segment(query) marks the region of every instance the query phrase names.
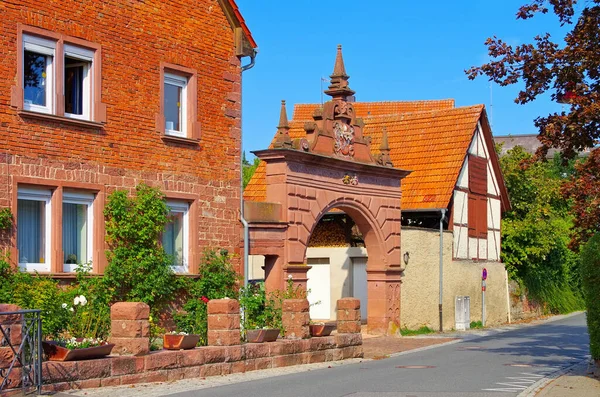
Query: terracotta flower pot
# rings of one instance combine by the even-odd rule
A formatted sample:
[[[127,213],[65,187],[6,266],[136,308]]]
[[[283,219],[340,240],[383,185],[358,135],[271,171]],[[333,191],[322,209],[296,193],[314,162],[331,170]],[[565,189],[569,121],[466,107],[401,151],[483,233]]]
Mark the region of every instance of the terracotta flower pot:
[[[277,327],[272,329],[263,329],[247,330],[246,334],[247,342],[250,343],[254,343],[271,342],[276,341],[280,331]]]
[[[168,350],[172,350],[191,349],[195,348],[199,341],[200,336],[195,334],[186,335],[168,334],[163,335],[163,348]]]
[[[43,341],[42,345],[44,352],[47,356],[49,361],[70,361],[90,359],[100,358],[109,355],[115,345],[113,344],[105,344],[88,348],[70,349],[60,346],[55,341]]]
[[[319,337],[322,336],[329,336],[331,333],[335,328],[335,326],[333,325],[320,324],[316,324],[314,325],[310,325],[309,327],[311,336]]]

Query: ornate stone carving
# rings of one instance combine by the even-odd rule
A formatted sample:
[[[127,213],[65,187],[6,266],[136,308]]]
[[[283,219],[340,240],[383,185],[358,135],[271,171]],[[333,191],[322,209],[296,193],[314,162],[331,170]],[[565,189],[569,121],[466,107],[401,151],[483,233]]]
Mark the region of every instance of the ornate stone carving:
[[[334,154],[346,157],[354,157],[354,128],[350,125],[337,121],[336,121],[333,128],[334,132],[334,137],[335,141],[334,146]]]

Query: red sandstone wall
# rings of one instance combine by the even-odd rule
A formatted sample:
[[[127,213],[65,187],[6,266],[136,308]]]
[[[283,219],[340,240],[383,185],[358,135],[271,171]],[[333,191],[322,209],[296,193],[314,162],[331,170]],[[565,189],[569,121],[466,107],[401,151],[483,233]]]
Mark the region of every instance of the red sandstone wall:
[[[29,178],[55,185],[57,180],[102,185],[106,194],[117,188],[130,188],[143,181],[159,188],[173,196],[187,194],[195,200],[195,220],[191,226],[197,228],[192,246],[197,245],[195,262],[204,247],[228,248],[232,253],[239,244],[240,234],[238,229],[241,85],[240,61],[234,55],[233,32],[217,0],[178,2],[148,1],[144,2],[55,0],[51,1],[19,1],[0,4],[0,159],[0,208],[14,205],[14,191],[17,183]],[[18,23],[90,41],[101,46],[102,64],[101,100],[106,106],[106,123],[102,129],[85,128],[59,122],[20,117],[11,105],[11,87],[16,83]],[[198,119],[201,130],[200,145],[165,143],[156,129],[156,116],[159,111],[160,65],[161,61],[198,70]],[[15,245],[5,236],[0,242],[0,246]]]

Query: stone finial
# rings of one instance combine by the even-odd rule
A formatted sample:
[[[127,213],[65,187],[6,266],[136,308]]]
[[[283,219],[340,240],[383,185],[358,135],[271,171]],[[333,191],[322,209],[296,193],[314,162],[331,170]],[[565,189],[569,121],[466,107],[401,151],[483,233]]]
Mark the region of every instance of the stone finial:
[[[345,67],[342,54],[342,48],[341,44],[338,44],[337,49],[336,59],[332,76],[348,77],[345,70]]]
[[[349,77],[346,73],[342,53],[342,49],[341,45],[338,45],[333,74],[330,75],[331,81],[325,93],[334,99],[343,100],[345,101],[347,97],[354,95],[355,91],[351,90],[348,84]]]
[[[276,140],[274,144],[274,148],[292,148],[292,141],[289,135],[289,131],[290,129],[288,121],[286,107],[286,103],[284,99],[281,102],[280,116],[279,123],[277,127],[277,131],[278,131]]]
[[[380,152],[377,158],[379,164],[388,167],[394,167],[390,157],[390,151],[388,139],[387,129],[384,125],[382,135],[382,141],[380,147]]]
[[[286,101],[282,99],[281,104],[280,115],[278,129],[285,129],[289,130],[289,125],[287,116],[286,105]]]

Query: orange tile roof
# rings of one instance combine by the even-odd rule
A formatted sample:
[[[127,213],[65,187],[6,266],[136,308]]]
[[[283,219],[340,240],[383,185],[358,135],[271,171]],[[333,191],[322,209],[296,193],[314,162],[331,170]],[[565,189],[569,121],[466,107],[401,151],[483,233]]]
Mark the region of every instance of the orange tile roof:
[[[454,99],[444,99],[442,100],[403,101],[366,102],[355,102],[353,104],[357,117],[377,116],[390,115],[402,113],[448,109],[454,108],[455,104]],[[294,107],[294,113],[292,119],[299,121],[312,120],[312,115],[315,109],[321,106],[320,104],[296,104]]]
[[[389,145],[391,150],[390,154],[395,167],[414,171],[402,181],[402,209],[422,210],[446,208],[450,201],[455,185],[484,106],[475,106],[390,115],[365,117],[364,135],[372,138],[372,153],[378,153],[382,137],[383,126],[387,128]],[[266,201],[265,163],[261,162],[244,193],[245,199],[253,201]],[[303,122],[293,120],[290,124],[290,135],[292,139],[304,137]]]

